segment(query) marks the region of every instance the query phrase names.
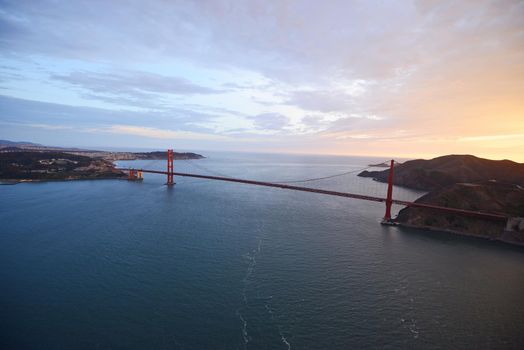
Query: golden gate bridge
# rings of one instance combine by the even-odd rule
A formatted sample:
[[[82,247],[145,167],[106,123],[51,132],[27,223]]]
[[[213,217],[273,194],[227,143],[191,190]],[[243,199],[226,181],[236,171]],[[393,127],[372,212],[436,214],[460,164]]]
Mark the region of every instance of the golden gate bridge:
[[[392,219],[391,208],[393,204],[397,204],[407,207],[421,208],[428,209],[460,215],[476,217],[484,219],[506,221],[510,217],[501,213],[494,213],[441,206],[424,203],[395,199],[393,197],[393,185],[395,161],[391,159],[390,163],[387,189],[385,197],[381,197],[345,192],[291,185],[288,183],[299,182],[304,182],[312,180],[326,179],[332,177],[347,174],[352,172],[317,178],[295,181],[270,182],[237,178],[231,177],[199,174],[179,172],[174,172],[174,153],[172,149],[167,150],[167,167],[166,171],[139,168],[116,168],[119,170],[128,172],[128,179],[134,181],[143,179],[143,173],[162,174],[167,176],[166,186],[175,186],[174,177],[177,176],[221,181],[276,188],[313,193],[370,201],[385,203],[385,213],[381,224],[394,225],[395,221]]]

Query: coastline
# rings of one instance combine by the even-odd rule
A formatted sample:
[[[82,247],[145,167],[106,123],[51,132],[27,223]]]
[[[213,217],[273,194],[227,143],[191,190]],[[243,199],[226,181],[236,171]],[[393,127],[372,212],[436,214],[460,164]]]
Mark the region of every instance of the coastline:
[[[0,185],[14,185],[24,183],[31,183],[52,182],[56,182],[79,181],[103,180],[127,180],[127,177],[123,176],[115,177],[109,177],[96,177],[74,178],[52,179],[0,179]]]
[[[413,229],[426,230],[434,232],[447,233],[467,237],[477,238],[483,240],[499,242],[511,245],[513,246],[524,247],[524,242],[519,242],[508,240],[503,238],[505,232],[502,233],[502,237],[496,238],[491,237],[486,235],[473,234],[465,232],[448,229],[438,228],[430,226],[418,225],[414,225],[402,223],[395,221],[395,226]]]

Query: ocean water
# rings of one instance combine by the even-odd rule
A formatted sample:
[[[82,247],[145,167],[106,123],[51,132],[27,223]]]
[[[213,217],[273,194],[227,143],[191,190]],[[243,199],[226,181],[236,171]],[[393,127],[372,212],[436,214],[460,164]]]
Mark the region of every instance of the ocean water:
[[[174,188],[166,188],[164,176],[147,174],[143,183],[113,180],[31,183],[0,187],[0,349],[285,349],[442,348],[451,349],[524,348],[524,248],[443,233],[380,226],[384,204],[315,194],[189,178],[177,178]],[[357,169],[381,160],[352,157],[206,153],[207,159],[175,162],[176,171],[226,175],[261,180],[280,181],[318,177]],[[354,174],[301,184],[306,186],[385,196],[386,185],[358,177]],[[164,162],[137,161],[119,164],[164,169]],[[395,187],[396,198],[413,199],[422,194]]]

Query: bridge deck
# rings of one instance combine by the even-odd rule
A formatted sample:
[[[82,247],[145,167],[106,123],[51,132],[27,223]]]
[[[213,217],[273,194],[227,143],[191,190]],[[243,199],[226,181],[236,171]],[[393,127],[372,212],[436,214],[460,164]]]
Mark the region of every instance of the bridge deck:
[[[386,198],[362,195],[350,193],[297,186],[261,181],[224,177],[218,176],[173,172],[172,174],[176,176],[188,177],[206,179],[246,184],[284,189],[328,195],[341,197],[358,199],[379,202],[386,202]],[[393,199],[392,203],[406,206],[413,207],[437,210],[446,212],[495,220],[507,220],[509,217],[502,214],[468,210],[445,207],[428,204],[397,200]],[[144,169],[124,168],[116,168],[119,170],[126,171],[133,170],[140,171],[144,173],[148,173],[168,175],[168,171],[161,171]]]

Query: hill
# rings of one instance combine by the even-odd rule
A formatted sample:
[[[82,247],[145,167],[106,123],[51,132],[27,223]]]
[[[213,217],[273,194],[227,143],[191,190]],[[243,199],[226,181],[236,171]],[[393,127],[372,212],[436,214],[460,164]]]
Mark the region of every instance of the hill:
[[[50,151],[17,151],[15,152],[0,152],[0,179],[5,180],[60,180],[83,179],[110,178],[117,178],[125,176],[123,172],[116,170],[112,162],[101,159],[95,159],[85,156],[62,152]]]
[[[49,152],[53,151],[58,152],[63,152],[77,155],[114,161],[123,160],[158,160],[167,159],[167,151],[137,152],[116,152],[73,148],[53,147],[29,142],[20,142],[4,140],[0,140],[0,153],[11,152],[23,152],[27,151],[42,152]],[[178,160],[201,159],[206,157],[199,154],[190,152],[174,152],[174,159]]]
[[[30,147],[42,147],[42,145],[36,143],[21,141],[14,141],[4,140],[0,140],[0,148],[9,147],[15,147],[19,148]]]
[[[514,217],[524,217],[524,187],[491,181],[477,184],[465,183],[458,183],[431,192],[419,198],[416,202],[468,210],[498,213]],[[449,213],[443,213],[436,210],[408,207],[400,211],[395,221],[403,225],[429,229],[435,229],[499,240],[511,243],[524,244],[524,231],[515,228],[510,232],[505,230],[507,222],[497,220],[482,219]]]
[[[480,158],[470,155],[447,155],[428,160],[416,160],[408,161],[395,167],[394,182],[395,185],[421,190],[431,191],[438,189],[457,183],[475,183],[493,180],[500,182],[520,185],[524,185],[524,164],[515,162],[508,160],[491,160]],[[389,169],[379,171],[364,171],[357,175],[363,177],[371,177],[380,182],[387,182],[389,173]]]
[[[89,152],[77,153],[80,154],[85,154],[94,157],[100,157],[104,159],[113,161],[122,160],[167,160],[167,151],[140,152],[108,152],[100,151],[98,152]],[[174,152],[174,159],[177,160],[199,159],[206,158],[200,154],[189,152]]]
[[[445,207],[502,214],[511,218],[512,225],[500,220],[490,220],[444,212],[432,209],[409,207],[402,209],[394,220],[395,223],[406,226],[445,231],[504,241],[511,243],[524,245],[524,205],[524,164],[506,160],[490,160],[468,155],[447,155],[428,160],[412,160],[395,166],[393,184],[429,192],[414,202]],[[389,169],[381,171],[364,171],[358,175],[362,177],[370,177],[381,182],[388,182]]]

